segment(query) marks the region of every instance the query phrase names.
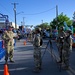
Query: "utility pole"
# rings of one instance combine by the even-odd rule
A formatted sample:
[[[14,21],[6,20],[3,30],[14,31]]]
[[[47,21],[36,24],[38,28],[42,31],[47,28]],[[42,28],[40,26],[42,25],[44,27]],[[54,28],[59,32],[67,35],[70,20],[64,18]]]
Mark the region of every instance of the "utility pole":
[[[25,18],[24,16],[23,19],[23,24],[25,27],[25,20],[24,22]]]
[[[56,4],[56,19],[58,16],[58,6]]]
[[[16,5],[19,3],[12,3],[14,6],[14,10],[15,22],[15,29],[17,29],[16,17]]]
[[[57,23],[56,28],[58,28],[58,6],[56,4],[56,21]]]
[[[75,13],[74,11],[73,17],[73,21],[75,21]]]

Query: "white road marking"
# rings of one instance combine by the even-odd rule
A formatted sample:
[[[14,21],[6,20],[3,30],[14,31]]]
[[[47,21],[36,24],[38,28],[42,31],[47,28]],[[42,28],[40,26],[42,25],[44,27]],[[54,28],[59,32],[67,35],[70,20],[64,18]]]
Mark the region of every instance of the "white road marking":
[[[8,69],[10,71],[16,71],[28,69],[28,67],[23,67],[21,68],[20,68]],[[5,71],[3,70],[4,69],[0,70],[0,72]]]

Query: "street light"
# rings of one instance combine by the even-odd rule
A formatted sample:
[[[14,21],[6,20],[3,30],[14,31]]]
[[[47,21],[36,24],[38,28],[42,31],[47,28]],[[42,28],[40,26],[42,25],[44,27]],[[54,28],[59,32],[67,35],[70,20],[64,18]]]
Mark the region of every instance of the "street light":
[[[18,15],[25,12],[22,12],[24,11],[18,13],[15,15]]]
[[[18,15],[22,13],[25,13],[23,12],[16,13],[16,10],[14,10],[15,18],[15,29],[17,29],[16,17]]]
[[[11,3],[14,5],[14,9],[12,10],[14,10],[15,22],[15,29],[17,29],[16,20],[16,15],[21,13],[23,12],[17,13],[16,12],[16,5],[19,3]]]
[[[42,22],[43,25],[43,20],[41,20]]]

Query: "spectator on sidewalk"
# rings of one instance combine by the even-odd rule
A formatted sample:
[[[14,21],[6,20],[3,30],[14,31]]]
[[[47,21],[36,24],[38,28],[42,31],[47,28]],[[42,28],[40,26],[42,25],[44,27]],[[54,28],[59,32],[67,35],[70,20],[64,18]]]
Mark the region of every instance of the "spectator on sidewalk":
[[[4,44],[6,52],[5,57],[5,62],[6,64],[8,60],[8,56],[10,61],[10,62],[14,62],[13,59],[14,46],[14,42],[13,41],[14,35],[12,31],[13,27],[12,29],[12,26],[8,26],[8,29],[5,31],[4,32],[2,36],[3,41],[4,39]]]

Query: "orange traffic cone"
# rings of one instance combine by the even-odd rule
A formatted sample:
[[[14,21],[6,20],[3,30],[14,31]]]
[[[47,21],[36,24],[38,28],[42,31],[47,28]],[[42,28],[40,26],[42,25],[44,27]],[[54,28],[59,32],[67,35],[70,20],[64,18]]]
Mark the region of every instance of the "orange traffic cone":
[[[5,63],[4,68],[4,75],[9,75],[7,63],[6,65]]]
[[[24,42],[24,45],[26,45],[26,39]]]

